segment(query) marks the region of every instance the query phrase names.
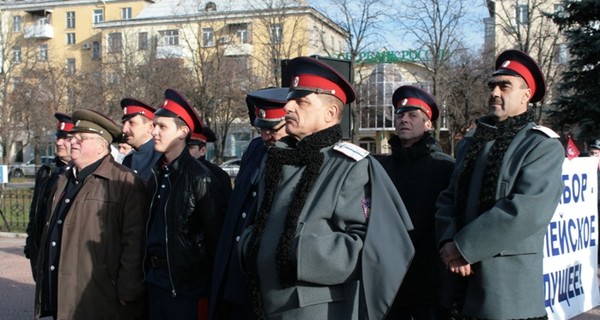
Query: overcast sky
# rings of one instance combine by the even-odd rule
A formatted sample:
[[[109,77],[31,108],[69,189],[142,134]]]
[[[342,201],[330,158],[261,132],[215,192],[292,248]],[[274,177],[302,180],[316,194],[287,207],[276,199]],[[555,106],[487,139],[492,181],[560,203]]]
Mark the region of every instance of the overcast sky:
[[[464,34],[463,41],[468,47],[474,50],[480,49],[483,44],[484,38],[484,30],[483,19],[489,15],[485,4],[485,0],[477,0],[473,1],[465,1],[468,10],[462,32]],[[412,49],[419,49],[414,47],[410,38],[406,38],[394,30],[399,26],[392,21],[388,21],[383,24],[383,28],[380,34],[384,39],[384,43],[380,43],[379,48],[372,48],[369,50],[377,51],[384,47],[391,51],[398,51]],[[307,0],[311,5],[327,15],[337,22],[335,15],[337,9],[330,4],[330,0]],[[394,8],[385,9],[386,12],[394,12],[401,8],[403,2],[412,0],[385,0],[393,3]]]

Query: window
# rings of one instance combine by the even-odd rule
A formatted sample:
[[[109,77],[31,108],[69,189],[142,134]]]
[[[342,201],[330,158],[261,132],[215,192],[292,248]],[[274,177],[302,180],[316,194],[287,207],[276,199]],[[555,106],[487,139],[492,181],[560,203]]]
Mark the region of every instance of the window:
[[[132,18],[132,8],[130,7],[126,7],[128,8],[121,8],[121,19],[124,20],[128,20]]]
[[[13,16],[12,31],[13,32],[21,32],[21,16]]]
[[[178,30],[166,30],[158,32],[161,38],[160,46],[178,46],[179,44],[179,39]]]
[[[516,20],[517,24],[526,25],[529,23],[529,9],[527,5],[520,5],[516,6]]]
[[[39,61],[48,61],[48,45],[46,44],[41,44],[38,49],[38,57]]]
[[[66,33],[66,44],[69,45],[74,45],[76,42],[76,38],[75,33],[71,32],[72,33]]]
[[[249,43],[249,40],[248,25],[244,23],[245,24],[234,24],[230,25],[230,28],[231,32],[234,32],[238,43],[243,44]]]
[[[568,62],[569,60],[569,56],[568,45],[564,43],[560,44],[558,44],[555,48],[554,57],[554,61],[559,64],[564,64]]]
[[[148,34],[147,32],[141,32],[139,33],[138,34],[138,50],[147,50],[149,49]]]
[[[214,38],[213,29],[211,28],[203,28],[202,31],[202,46],[205,47],[209,47],[214,45],[214,43],[213,36]]]
[[[100,42],[96,41],[95,41],[93,42],[92,43],[92,59],[95,60],[100,60],[101,58],[101,47]]]
[[[66,28],[69,29],[74,29],[75,27],[75,12],[73,11],[68,11],[70,12],[66,12]]]
[[[331,37],[330,35],[330,46],[333,51],[334,47],[335,42],[333,34]]]
[[[103,9],[95,9],[93,12],[93,22],[95,23],[99,23],[104,21],[104,13]]]
[[[282,25],[280,24],[274,24],[271,26],[271,30],[270,37],[272,43],[281,43],[282,41]]]
[[[360,147],[368,151],[372,154],[375,154],[376,152],[376,147],[377,147],[375,139],[374,139],[370,137],[365,137],[360,139],[359,144]]]
[[[68,58],[67,60],[66,69],[66,73],[69,75],[74,75],[76,70],[75,67],[75,59],[73,58]]]
[[[208,2],[205,6],[205,11],[210,12],[216,11],[217,7],[215,3],[213,2]]]
[[[22,62],[21,47],[13,47],[12,52],[12,62],[15,64],[19,64]]]
[[[116,32],[118,33],[110,33],[108,36],[108,52],[115,53],[121,52],[122,50],[122,37],[121,33]]]

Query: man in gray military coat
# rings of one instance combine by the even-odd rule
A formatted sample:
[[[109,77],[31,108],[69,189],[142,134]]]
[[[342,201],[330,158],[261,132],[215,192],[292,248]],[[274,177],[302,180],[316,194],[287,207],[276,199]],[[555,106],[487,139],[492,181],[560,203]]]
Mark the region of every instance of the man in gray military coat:
[[[556,208],[563,189],[561,175],[564,151],[556,133],[549,129],[533,123],[533,110],[529,109],[529,103],[539,102],[545,94],[544,78],[535,61],[525,53],[515,50],[508,50],[499,55],[496,62],[496,69],[489,83],[489,115],[478,119],[475,132],[467,135],[458,149],[456,166],[449,188],[440,194],[437,202],[436,227],[441,259],[456,276],[453,282],[443,283],[446,288],[445,302],[455,318],[502,319],[546,319],[542,265],[543,259],[543,236]]]
[[[349,143],[342,142],[340,121],[344,105],[353,101],[355,96],[352,86],[335,70],[315,58],[299,57],[290,61],[287,69],[291,84],[285,109],[286,132],[290,135],[279,140],[268,152],[267,160],[259,184],[259,207],[254,224],[245,230],[240,239],[240,261],[248,275],[249,290],[254,312],[259,319],[382,319],[393,301],[414,252],[407,230],[413,227],[400,198],[383,168],[362,149]]]

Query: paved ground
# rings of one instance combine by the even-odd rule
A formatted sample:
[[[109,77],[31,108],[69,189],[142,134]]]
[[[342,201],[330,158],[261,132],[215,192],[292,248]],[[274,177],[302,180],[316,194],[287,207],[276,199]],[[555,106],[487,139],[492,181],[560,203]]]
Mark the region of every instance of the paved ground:
[[[10,234],[0,233],[0,319],[15,320],[29,320],[33,318],[33,309],[34,285],[28,260],[23,256],[23,249],[25,241],[24,237],[16,237]],[[600,306],[588,312],[572,318],[576,320],[600,320]]]

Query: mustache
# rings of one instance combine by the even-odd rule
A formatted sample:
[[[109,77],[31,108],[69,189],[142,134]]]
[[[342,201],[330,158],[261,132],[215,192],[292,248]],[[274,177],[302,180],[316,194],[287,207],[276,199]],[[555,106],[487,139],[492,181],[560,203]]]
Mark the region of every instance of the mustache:
[[[497,99],[493,98],[489,100],[489,105],[493,105],[497,104],[499,105],[503,105],[503,101],[501,99]]]

